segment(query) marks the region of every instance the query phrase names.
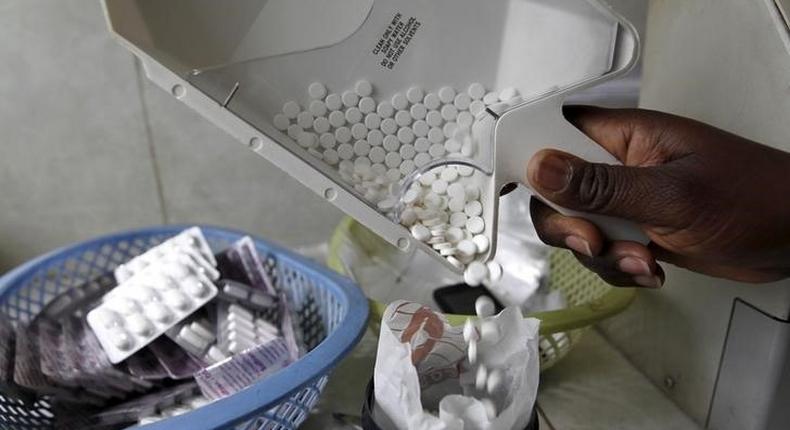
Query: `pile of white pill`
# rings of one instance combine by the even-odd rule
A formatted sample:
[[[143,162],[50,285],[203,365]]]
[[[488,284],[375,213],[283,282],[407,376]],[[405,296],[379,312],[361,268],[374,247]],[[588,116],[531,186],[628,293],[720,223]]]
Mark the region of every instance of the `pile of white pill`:
[[[486,227],[478,171],[468,166],[450,165],[433,169],[420,176],[419,180],[403,196],[399,195],[404,178],[433,161],[474,157],[480,149],[471,132],[476,119],[488,106],[503,102],[512,102],[520,95],[516,89],[508,88],[498,93],[490,92],[480,83],[472,83],[464,92],[447,85],[433,92],[416,85],[388,97],[377,94],[371,82],[361,80],[352,88],[339,93],[330,93],[324,84],[316,82],[308,86],[309,105],[305,108],[295,101],[287,101],[273,119],[274,126],[291,138],[310,154],[338,171],[341,178],[368,201],[376,205],[381,212],[389,214],[401,206],[400,221],[416,239],[426,243],[443,256],[455,267],[467,270],[466,283],[478,285],[502,272],[482,263],[472,266],[476,258],[488,251],[491,242],[484,232]]]
[[[496,417],[497,412],[493,402],[489,397],[494,395],[502,386],[504,375],[502,369],[490,368],[478,361],[478,342],[483,340],[489,345],[494,344],[500,340],[499,326],[489,318],[495,314],[495,304],[489,296],[480,296],[476,301],[475,305],[476,313],[479,319],[479,325],[471,319],[466,320],[463,331],[463,336],[467,346],[467,357],[470,365],[475,368],[475,388],[478,393],[489,396],[481,399],[490,418]]]

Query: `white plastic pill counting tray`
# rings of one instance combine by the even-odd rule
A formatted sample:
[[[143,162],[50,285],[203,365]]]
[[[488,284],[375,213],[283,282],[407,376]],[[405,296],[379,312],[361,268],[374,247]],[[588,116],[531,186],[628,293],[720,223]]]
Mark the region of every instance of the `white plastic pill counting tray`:
[[[143,62],[147,77],[188,105],[403,251],[419,247],[459,271],[475,260],[484,262],[494,257],[499,188],[523,180],[527,162],[536,151],[548,147],[558,148],[592,161],[615,163],[615,159],[568,123],[560,113],[566,96],[626,73],[638,59],[639,40],[632,26],[599,0],[225,0],[103,0],[111,31]],[[638,229],[619,220],[591,217],[602,229],[615,238],[642,240]],[[437,176],[438,184],[425,185],[419,178]],[[466,193],[452,183],[462,180]]]

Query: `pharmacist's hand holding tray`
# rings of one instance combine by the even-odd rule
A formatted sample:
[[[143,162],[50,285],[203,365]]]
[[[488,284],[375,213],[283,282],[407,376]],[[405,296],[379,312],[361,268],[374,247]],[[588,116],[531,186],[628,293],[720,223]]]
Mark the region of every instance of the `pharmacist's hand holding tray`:
[[[239,0],[183,12],[180,8],[198,7],[189,2],[149,2],[138,0],[128,8],[136,8],[155,49],[117,24],[114,29],[148,65],[148,75],[290,174],[402,250],[419,247],[458,272],[466,271],[468,284],[482,283],[492,276],[490,261],[495,254],[499,190],[506,184],[524,182],[527,161],[542,148],[557,148],[594,162],[617,163],[614,157],[567,122],[561,112],[564,99],[570,94],[625,74],[638,59],[638,37],[631,25],[597,0],[345,0],[328,4],[314,0],[270,1],[258,6]],[[613,239],[645,240],[637,227],[618,220],[581,214],[594,222]],[[119,0],[105,0],[112,25],[121,20]],[[191,40],[190,46],[211,46],[200,52],[185,51],[179,40]],[[219,33],[211,28],[234,29]],[[179,78],[184,85],[171,86]]]

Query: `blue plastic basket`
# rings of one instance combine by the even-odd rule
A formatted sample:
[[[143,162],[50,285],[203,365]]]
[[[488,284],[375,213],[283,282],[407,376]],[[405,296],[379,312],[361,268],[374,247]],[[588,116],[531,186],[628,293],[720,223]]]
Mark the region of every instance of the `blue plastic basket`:
[[[285,291],[296,308],[309,352],[294,364],[238,393],[188,413],[144,426],[145,429],[201,429],[234,428],[249,430],[266,429],[295,429],[302,423],[316,404],[332,369],[354,346],[362,336],[368,315],[368,304],[362,293],[351,281],[282,248],[254,238],[257,249],[273,266],[277,284]],[[0,278],[0,310],[18,324],[28,322],[56,295],[114,269],[118,265],[183,230],[188,226],[162,226],[109,235],[57,250],[28,262]],[[48,399],[40,399],[33,404],[0,393],[0,429],[41,429],[50,427],[54,416]],[[246,234],[214,227],[202,226],[203,231],[213,250],[217,253]]]

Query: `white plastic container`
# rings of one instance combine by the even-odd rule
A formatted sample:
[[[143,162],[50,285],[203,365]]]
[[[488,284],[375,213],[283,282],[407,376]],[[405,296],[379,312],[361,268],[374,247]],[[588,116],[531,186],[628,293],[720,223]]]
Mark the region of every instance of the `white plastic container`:
[[[273,120],[287,102],[294,101],[306,108],[320,88],[310,86],[318,81],[332,93],[341,94],[363,80],[372,83],[374,95],[380,101],[416,86],[432,92],[448,85],[460,91],[477,82],[496,93],[512,86],[524,97],[517,103],[497,105],[478,118],[482,150],[472,159],[436,159],[402,179],[394,195],[401,198],[409,185],[427,170],[450,162],[473,166],[478,172],[475,179],[482,190],[484,232],[492,244],[478,259],[486,261],[495,254],[498,189],[509,183],[523,181],[526,163],[535,152],[546,147],[560,148],[589,160],[614,163],[615,159],[564,120],[560,110],[567,95],[627,73],[638,57],[638,36],[631,25],[598,0],[273,0],[168,0],[103,0],[111,31],[142,61],[147,77],[320,195],[405,252],[419,246],[444,263],[451,265],[428,245],[413,238],[407,229],[396,221],[398,208],[387,216],[329,166],[274,125]],[[593,217],[593,221],[614,238],[640,239],[637,230],[616,220]]]

